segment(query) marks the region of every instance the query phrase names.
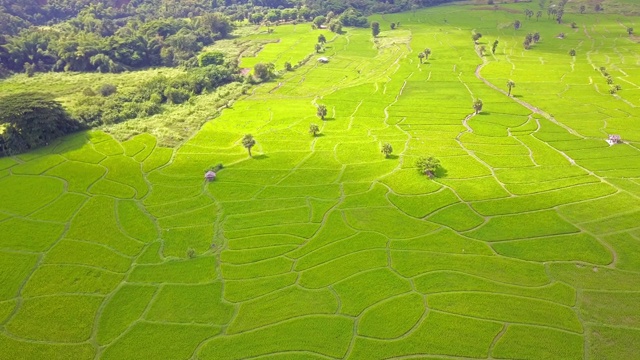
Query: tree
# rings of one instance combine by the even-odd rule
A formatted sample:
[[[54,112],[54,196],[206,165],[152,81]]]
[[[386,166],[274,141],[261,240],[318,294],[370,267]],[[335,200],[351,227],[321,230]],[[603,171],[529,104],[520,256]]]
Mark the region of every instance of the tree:
[[[478,40],[482,37],[482,34],[480,33],[475,32],[472,34],[472,38],[475,44],[477,44]]]
[[[322,47],[323,49],[322,44],[318,43],[316,44],[315,44],[314,48],[317,54],[318,53],[322,50]]]
[[[484,45],[479,47],[479,52],[480,56],[484,56],[486,51],[486,47]]]
[[[572,56],[576,56],[576,51],[575,49],[572,49],[569,51],[569,55]]]
[[[320,103],[317,107],[317,110],[316,115],[319,117],[323,120],[324,120],[327,114],[327,109],[325,105],[321,104]]]
[[[54,100],[52,95],[34,92],[24,92],[7,95],[0,97],[0,156],[16,154],[49,144],[54,139],[81,129],[81,125],[70,117],[59,102]]]
[[[309,128],[309,132],[312,136],[316,137],[320,130],[320,129],[318,125],[316,124],[310,124]]]
[[[392,22],[390,25],[391,30],[395,30],[396,26],[396,23]]]
[[[266,81],[270,79],[274,74],[273,72],[274,70],[274,65],[271,63],[263,64],[265,63],[257,63],[254,67],[254,76],[261,81]]]
[[[337,19],[330,22],[329,27],[330,31],[338,34],[342,33],[342,23],[338,20]]]
[[[537,22],[542,15],[542,11],[540,9],[538,12],[537,10],[536,17]]]
[[[584,14],[585,10],[586,12],[586,7],[585,5],[581,5],[580,8],[580,13],[583,14]]]
[[[633,35],[634,29],[632,27],[628,27],[627,30],[627,31],[629,35],[629,36]]]
[[[492,45],[492,53],[495,54],[495,52],[499,43],[499,41],[497,40],[495,40]]]
[[[427,175],[431,178],[435,178],[437,169],[440,168],[440,161],[436,158],[432,156],[427,157],[422,157],[418,158],[416,162],[416,166],[421,174]]]
[[[481,99],[476,99],[473,104],[473,108],[475,112],[475,114],[479,114],[482,110],[483,107],[483,103]]]
[[[420,63],[422,64],[425,57],[425,54],[422,52],[421,51],[418,55],[419,60],[420,58]]]
[[[293,69],[292,64],[289,62],[285,62],[284,65],[284,69],[287,71],[292,71]]]
[[[255,147],[256,142],[252,135],[250,134],[246,134],[242,139],[242,144],[248,151],[249,156],[252,157],[252,155],[251,150],[254,145]]]
[[[425,59],[425,61],[428,60],[428,59],[431,54],[431,50],[430,48],[426,48],[424,51]]]
[[[577,29],[578,27],[576,22],[572,22],[570,26],[571,26],[572,29]]]
[[[533,40],[535,43],[539,42],[541,37],[540,38],[540,34],[541,33],[537,32],[533,34]]]
[[[508,80],[507,82],[508,92],[508,96],[511,96],[512,87],[513,89],[516,85],[515,82],[511,81],[513,80]]]
[[[326,42],[326,37],[322,34],[321,33],[318,37],[318,43],[323,44],[327,43]]]
[[[386,143],[382,146],[381,151],[385,156],[387,158],[390,156],[393,151],[393,149],[390,143]]]
[[[318,28],[319,28],[324,24],[326,20],[325,16],[318,16],[313,19],[313,24]]]
[[[521,26],[521,22],[519,20],[515,20],[513,24],[515,30],[518,30]]]
[[[377,22],[372,22],[371,24],[371,28],[372,34],[375,38],[376,37],[379,35],[380,31],[380,24]]]

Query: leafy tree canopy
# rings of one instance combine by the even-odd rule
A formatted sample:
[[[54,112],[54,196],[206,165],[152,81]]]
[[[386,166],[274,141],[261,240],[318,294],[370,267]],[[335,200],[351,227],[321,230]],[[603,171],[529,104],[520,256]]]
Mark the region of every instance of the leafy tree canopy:
[[[52,140],[80,129],[80,124],[70,118],[59,102],[55,101],[51,95],[41,93],[29,92],[7,95],[0,98],[0,155],[8,155],[23,152],[41,146],[49,144]]]

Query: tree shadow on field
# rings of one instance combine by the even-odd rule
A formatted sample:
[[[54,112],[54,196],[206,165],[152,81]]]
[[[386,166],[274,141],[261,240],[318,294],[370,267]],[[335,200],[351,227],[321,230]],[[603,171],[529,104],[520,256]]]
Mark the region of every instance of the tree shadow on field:
[[[477,114],[483,116],[491,115],[493,113],[486,111],[482,111]]]
[[[325,117],[323,121],[335,121],[335,118],[331,117]]]
[[[511,97],[516,98],[521,98],[524,96],[520,95],[511,95]]]
[[[435,172],[435,178],[446,178],[448,175],[448,170],[445,168],[441,166],[437,168]]]
[[[268,155],[264,154],[259,154],[261,155],[253,156],[253,159],[257,160],[261,160],[268,159],[269,157]]]
[[[391,154],[393,155],[388,155],[386,158],[386,159],[391,160],[396,160],[400,157],[397,155],[395,155]]]
[[[327,136],[323,133],[316,133],[318,134],[314,135],[315,138],[319,138]]]

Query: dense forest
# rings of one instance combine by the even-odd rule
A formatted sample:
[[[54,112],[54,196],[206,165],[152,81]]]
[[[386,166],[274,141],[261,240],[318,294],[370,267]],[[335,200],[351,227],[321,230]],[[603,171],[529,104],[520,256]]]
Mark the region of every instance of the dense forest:
[[[331,29],[339,29],[343,26],[367,26],[365,15],[374,12],[394,12],[452,1],[448,0],[261,0],[192,0],[188,1],[156,0],[0,0],[0,76],[5,76],[12,72],[25,72],[30,75],[36,72],[59,71],[85,71],[116,72],[151,66],[196,66],[195,56],[203,47],[229,35],[235,22],[272,23],[291,21],[312,21],[318,24],[332,20]]]

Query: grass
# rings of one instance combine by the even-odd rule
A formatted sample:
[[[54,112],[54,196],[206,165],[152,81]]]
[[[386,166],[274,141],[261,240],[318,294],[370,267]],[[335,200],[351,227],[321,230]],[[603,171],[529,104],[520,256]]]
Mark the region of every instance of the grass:
[[[272,33],[253,28],[211,47],[241,58],[241,66],[249,67],[258,62],[275,62],[277,70],[311,56],[305,64],[240,96],[241,88],[219,90],[239,98],[219,114],[222,93],[208,94],[180,106],[167,106],[162,114],[68,137],[38,150],[0,160],[0,343],[6,358],[136,359],[141,358],[241,359],[246,358],[497,358],[537,359],[634,358],[638,352],[638,310],[640,230],[640,134],[636,127],[640,78],[634,41],[619,22],[633,23],[634,17],[609,13],[610,9],[637,11],[636,5],[620,0],[607,3],[605,13],[577,13],[582,0],[568,3],[563,25],[546,18],[528,20],[521,14],[531,3],[500,4],[497,10],[483,5],[457,4],[398,14],[372,15],[384,31],[374,40],[367,29],[346,29],[340,36],[302,24],[277,26]],[[178,74],[183,70],[153,69],[123,74],[39,74],[32,78],[19,75],[0,82],[0,91],[11,92],[49,86],[66,105],[73,106],[87,84],[115,83],[123,89],[157,73]],[[416,171],[415,160],[432,154],[442,161],[437,178],[430,180]],[[480,46],[500,40],[495,54],[477,55],[470,34],[473,29],[483,34]],[[604,65],[623,89],[613,96],[598,69]],[[325,54],[313,55],[313,45],[321,32],[329,39]],[[540,32],[542,40],[524,51],[521,41],[528,32]],[[257,141],[250,159],[240,140],[249,132]],[[213,182],[204,182],[203,173],[220,162],[224,165]],[[620,134],[626,143],[609,147],[605,140],[610,133]],[[427,62],[420,64],[416,53],[427,47],[433,51]],[[316,103],[328,106],[325,121],[316,117]],[[471,103],[481,97],[483,111],[474,116]],[[320,137],[307,133],[311,122],[320,125]],[[379,151],[388,142],[395,151],[387,158]],[[514,80],[513,97],[506,97],[506,81]],[[513,30],[513,20],[522,20],[522,30]],[[401,22],[398,30],[388,31],[390,22]],[[317,63],[318,56],[328,56],[329,64]],[[578,50],[575,59],[566,54],[572,47]]]

